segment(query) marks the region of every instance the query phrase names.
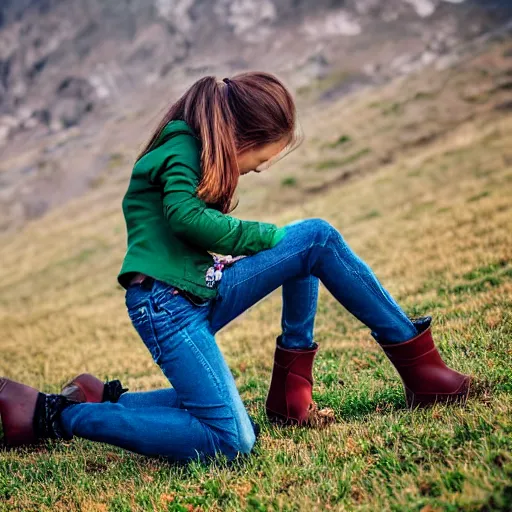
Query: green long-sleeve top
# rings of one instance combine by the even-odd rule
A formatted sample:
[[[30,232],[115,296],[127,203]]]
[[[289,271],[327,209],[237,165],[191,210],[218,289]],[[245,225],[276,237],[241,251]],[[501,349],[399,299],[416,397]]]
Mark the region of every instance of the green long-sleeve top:
[[[184,120],[173,120],[168,123],[162,132],[155,147],[135,163],[127,191],[122,202],[122,206],[127,228],[127,249],[121,269],[118,275],[118,282],[126,289],[134,273],[141,272],[205,299],[215,297],[218,289],[206,287],[205,272],[214,263],[210,252],[227,255],[249,255],[274,246],[284,235],[284,230],[271,223],[241,220],[210,207],[196,195],[196,191],[201,175],[201,142],[192,129]]]

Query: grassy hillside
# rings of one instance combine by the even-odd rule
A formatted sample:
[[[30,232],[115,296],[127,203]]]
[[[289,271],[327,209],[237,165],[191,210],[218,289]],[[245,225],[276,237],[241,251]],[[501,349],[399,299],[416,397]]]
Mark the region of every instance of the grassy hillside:
[[[425,411],[407,411],[399,378],[364,326],[346,311],[321,287],[315,333],[320,348],[315,367],[315,398],[320,405],[334,408],[338,422],[326,429],[274,428],[265,419],[263,406],[269,382],[275,337],[280,332],[281,290],[277,290],[224,328],[217,337],[248,409],[263,428],[254,456],[227,465],[223,459],[208,467],[196,464],[180,467],[77,438],[69,442],[48,442],[43,448],[0,453],[0,510],[105,511],[154,510],[229,510],[504,511],[512,509],[512,109],[512,46],[503,41],[455,69],[427,72],[322,108],[305,118],[309,138],[300,156],[298,151],[274,171],[242,179],[240,216],[273,221],[280,225],[298,218],[323,217],[337,227],[356,252],[365,260],[410,316],[432,314],[434,338],[448,364],[476,377],[466,408],[437,406]],[[125,235],[120,206],[122,186],[108,182],[87,195],[28,225],[23,232],[3,237],[0,244],[0,374],[55,393],[68,378],[87,370],[103,378],[119,378],[133,391],[169,386],[132,328],[115,278],[124,254]]]

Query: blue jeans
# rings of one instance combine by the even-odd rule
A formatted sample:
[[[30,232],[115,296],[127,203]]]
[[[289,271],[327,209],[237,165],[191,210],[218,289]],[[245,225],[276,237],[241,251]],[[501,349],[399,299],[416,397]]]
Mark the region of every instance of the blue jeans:
[[[173,295],[174,286],[156,280],[151,290],[135,284],[126,291],[126,304],[130,318],[154,361],[172,384],[171,388],[142,392],[125,392],[117,402],[71,404],[61,412],[61,423],[67,434],[107,443],[149,456],[162,456],[174,461],[195,459],[204,460],[220,451],[230,460],[240,453],[250,453],[256,440],[252,423],[239,394],[232,374],[215,340],[216,332],[251,306],[282,285],[282,345],[291,348],[307,348],[313,344],[313,330],[317,303],[319,280],[344,307],[386,342],[401,342],[418,334],[415,326],[379,282],[369,266],[352,251],[340,233],[330,224],[322,219],[313,218],[294,222],[285,226],[286,234],[276,246],[239,260],[224,269],[217,297],[202,304],[192,302],[181,294]]]

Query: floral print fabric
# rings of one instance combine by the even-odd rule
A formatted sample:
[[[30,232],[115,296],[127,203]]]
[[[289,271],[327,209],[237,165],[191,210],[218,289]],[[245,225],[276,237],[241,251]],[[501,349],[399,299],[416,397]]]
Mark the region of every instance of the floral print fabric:
[[[206,274],[206,283],[207,287],[212,288],[217,287],[220,280],[221,280],[224,267],[232,264],[236,261],[245,257],[245,255],[241,255],[234,257],[230,255],[218,255],[214,254],[213,256],[214,264],[208,268]]]

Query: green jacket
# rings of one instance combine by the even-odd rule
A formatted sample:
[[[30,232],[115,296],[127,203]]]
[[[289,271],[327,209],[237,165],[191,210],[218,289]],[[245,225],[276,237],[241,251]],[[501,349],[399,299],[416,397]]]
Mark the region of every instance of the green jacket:
[[[213,263],[213,257],[208,251],[224,255],[249,255],[274,246],[284,236],[284,229],[270,223],[240,220],[210,207],[195,194],[201,176],[201,142],[192,129],[184,120],[172,120],[164,129],[154,148],[135,163],[127,191],[122,202],[122,206],[127,228],[127,250],[117,281],[126,289],[134,273],[141,272],[205,299],[216,297],[217,290],[206,286],[205,272]]]

